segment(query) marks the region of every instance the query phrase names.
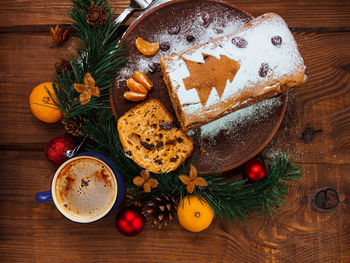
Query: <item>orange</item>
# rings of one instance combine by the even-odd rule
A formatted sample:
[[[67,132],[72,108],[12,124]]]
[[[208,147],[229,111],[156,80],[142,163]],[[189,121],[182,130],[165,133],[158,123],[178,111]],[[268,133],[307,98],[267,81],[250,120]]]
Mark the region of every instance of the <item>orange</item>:
[[[44,122],[49,123],[54,123],[61,120],[63,117],[62,113],[54,103],[50,96],[46,91],[45,87],[50,91],[53,96],[56,96],[52,86],[52,82],[46,82],[40,84],[33,89],[30,95],[29,100],[30,107],[31,111],[35,117]]]
[[[133,76],[134,80],[135,80],[139,83],[143,85],[148,91],[153,87],[153,84],[145,74],[139,71],[135,71],[133,74]]]
[[[139,52],[145,55],[153,55],[159,50],[160,46],[158,42],[150,43],[146,41],[139,37],[135,40],[135,45]]]
[[[180,204],[178,205],[177,214],[180,225],[190,232],[199,232],[209,227],[212,221],[214,216],[214,212],[210,205],[204,199],[200,199],[194,195],[190,195],[190,196],[183,198]]]
[[[147,94],[147,90],[142,84],[135,81],[134,79],[130,78],[127,81],[127,87],[132,91],[137,92],[135,93]]]
[[[124,93],[124,98],[131,101],[138,102],[136,101],[141,101],[146,99],[147,94],[138,93],[131,91],[129,91]]]

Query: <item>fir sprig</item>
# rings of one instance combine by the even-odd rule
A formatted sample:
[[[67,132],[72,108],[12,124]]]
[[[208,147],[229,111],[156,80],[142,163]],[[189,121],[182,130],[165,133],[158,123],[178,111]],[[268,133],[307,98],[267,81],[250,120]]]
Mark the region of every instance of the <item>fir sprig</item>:
[[[248,182],[247,179],[228,179],[216,173],[208,174],[199,174],[208,182],[208,187],[195,187],[194,194],[206,200],[221,219],[225,218],[230,222],[235,222],[246,220],[248,216],[256,215],[272,216],[283,208],[284,200],[288,195],[288,191],[289,187],[288,182],[293,181],[301,177],[301,172],[300,168],[289,161],[286,156],[275,156],[275,160],[270,163],[266,163],[267,171],[267,177],[256,182]],[[182,165],[178,171],[174,172],[158,174],[151,174],[151,177],[157,179],[159,185],[149,193],[144,192],[143,188],[135,186],[132,181],[134,177],[139,175],[141,168],[126,156],[119,139],[115,121],[109,110],[104,111],[100,111],[99,117],[84,127],[85,134],[96,142],[96,145],[89,145],[89,150],[101,153],[108,156],[115,163],[117,168],[123,176],[126,182],[128,191],[128,196],[134,200],[142,202],[150,201],[163,194],[167,194],[180,200],[188,194],[185,186],[178,177],[181,174],[187,174],[189,169]]]
[[[126,64],[124,48],[122,43],[119,39],[117,30],[119,25],[114,22],[114,11],[111,7],[108,1],[94,0],[72,0],[72,8],[67,12],[73,23],[71,26],[74,33],[81,42],[83,47],[78,48],[76,54],[72,56],[70,60],[73,72],[62,70],[62,74],[57,76],[53,81],[53,86],[56,96],[48,92],[54,102],[63,113],[65,120],[78,115],[93,116],[96,111],[102,108],[108,108],[109,91],[112,85],[113,80],[117,77],[117,72]],[[78,99],[79,95],[73,88],[73,83],[82,83],[86,73],[90,73],[94,79],[101,92],[101,97],[97,98],[93,97],[89,103],[85,105],[81,105]],[[100,6],[106,13],[106,22],[98,26],[92,26],[87,23],[86,18],[86,14],[91,5]]]

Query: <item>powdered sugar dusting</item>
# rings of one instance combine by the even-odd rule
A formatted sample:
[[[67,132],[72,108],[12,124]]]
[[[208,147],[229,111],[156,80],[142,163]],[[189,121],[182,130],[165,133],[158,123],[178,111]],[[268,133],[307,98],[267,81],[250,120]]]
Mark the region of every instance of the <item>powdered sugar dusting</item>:
[[[236,17],[232,17],[229,11],[223,13],[221,9],[217,12],[221,15],[213,18],[209,16],[207,24],[203,21],[203,17],[208,17],[208,14],[200,8],[196,8],[194,15],[177,22],[176,25],[180,27],[180,33],[172,35],[168,31],[169,27],[160,25],[160,29],[158,33],[153,35],[147,36],[146,41],[151,42],[167,43],[170,44],[170,49],[166,51],[159,50],[154,56],[144,56],[140,58],[137,53],[135,56],[131,56],[128,65],[120,71],[121,75],[132,75],[133,71],[138,70],[146,73],[149,69],[149,65],[160,62],[160,57],[166,55],[176,53],[192,47],[199,44],[205,43],[213,39],[230,33],[239,29],[247,22],[244,18],[240,19]],[[194,40],[190,42],[185,38],[190,35],[193,36]]]
[[[282,103],[280,99],[275,97],[275,98],[268,99],[252,105],[227,115],[219,119],[207,124],[200,127],[201,138],[207,138],[209,139],[214,138],[221,132],[234,135],[239,129],[239,126],[244,125],[248,122],[252,123],[253,122],[257,123],[263,120],[272,110],[274,108],[278,106]],[[238,134],[235,135],[238,136]]]
[[[299,53],[295,40],[287,25],[281,17],[272,13],[268,13],[253,20],[247,25],[237,31],[232,27],[230,34],[226,35],[219,39],[215,39],[207,45],[197,47],[181,52],[181,56],[171,57],[167,59],[167,66],[166,70],[171,82],[175,82],[174,89],[174,93],[177,97],[182,107],[186,126],[190,127],[192,123],[203,122],[208,122],[208,112],[213,108],[221,109],[221,112],[216,111],[217,116],[209,116],[214,120],[218,115],[225,114],[239,99],[243,90],[249,93],[253,97],[263,95],[271,91],[277,86],[290,82],[296,84],[304,79],[299,77],[304,74],[305,66],[302,58]],[[190,94],[191,90],[184,89],[184,84],[181,80],[187,77],[188,73],[184,71],[181,61],[184,59],[193,61],[199,63],[203,63],[203,55],[209,55],[217,57],[225,56],[239,63],[240,67],[232,82],[228,81],[221,98],[213,98],[203,106],[199,107],[200,103],[199,96]],[[233,44],[232,39],[237,37],[245,40],[247,45],[243,48]],[[282,43],[277,46],[273,44],[271,38],[277,35],[283,39]],[[266,74],[260,73],[261,66],[265,64],[267,68]]]

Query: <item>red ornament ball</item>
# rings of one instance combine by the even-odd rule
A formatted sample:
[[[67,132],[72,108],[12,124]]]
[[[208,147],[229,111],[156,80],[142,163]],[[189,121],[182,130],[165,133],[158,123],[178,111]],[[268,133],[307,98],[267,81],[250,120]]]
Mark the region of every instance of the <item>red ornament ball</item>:
[[[116,221],[116,227],[121,234],[128,236],[134,236],[140,233],[144,229],[145,221],[144,217],[138,209],[133,207],[128,207],[123,209],[117,214]]]
[[[244,169],[245,174],[250,180],[254,182],[260,179],[267,177],[267,175],[266,166],[264,161],[259,159],[252,159],[245,164]]]
[[[67,150],[72,150],[76,147],[73,141],[67,137],[63,136],[60,137],[57,137],[50,140],[47,144],[45,148],[45,153],[48,160],[52,163],[56,165],[60,165],[68,159],[66,155]]]

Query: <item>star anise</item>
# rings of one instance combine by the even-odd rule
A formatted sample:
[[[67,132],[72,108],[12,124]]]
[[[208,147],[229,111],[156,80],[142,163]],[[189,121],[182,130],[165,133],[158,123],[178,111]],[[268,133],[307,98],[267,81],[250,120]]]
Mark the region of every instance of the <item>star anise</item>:
[[[53,27],[50,27],[50,29],[51,35],[53,40],[56,44],[58,46],[62,45],[68,38],[68,34],[69,30],[63,30],[63,27],[61,25],[57,24],[54,30]]]
[[[148,170],[143,170],[140,172],[140,176],[137,176],[133,179],[133,183],[137,186],[143,186],[145,192],[150,192],[152,188],[154,188],[158,186],[158,184],[157,180],[149,177],[149,175],[150,175]]]
[[[84,84],[80,84],[74,83],[74,88],[77,92],[81,93],[79,98],[80,100],[81,105],[84,105],[90,102],[91,96],[98,97],[100,97],[100,91],[98,87],[96,86],[95,85],[95,81],[92,77],[90,73],[86,73],[84,77]]]
[[[187,185],[186,188],[189,193],[192,194],[195,188],[195,186],[200,186],[204,187],[209,185],[207,184],[206,180],[202,177],[198,177],[198,173],[196,168],[194,167],[196,166],[191,165],[190,168],[189,176],[183,174],[178,176],[181,181],[186,185]]]

